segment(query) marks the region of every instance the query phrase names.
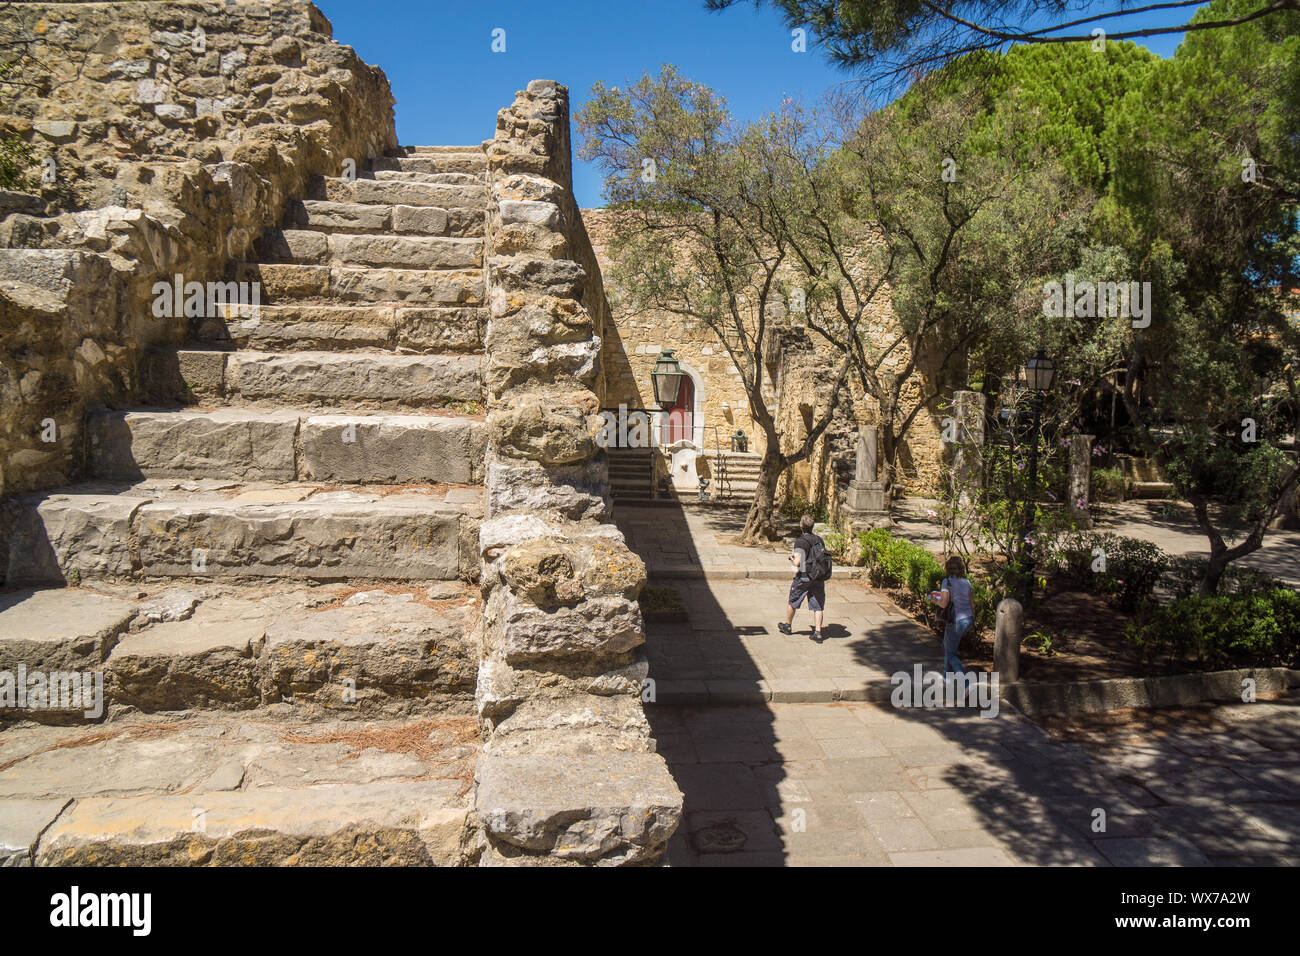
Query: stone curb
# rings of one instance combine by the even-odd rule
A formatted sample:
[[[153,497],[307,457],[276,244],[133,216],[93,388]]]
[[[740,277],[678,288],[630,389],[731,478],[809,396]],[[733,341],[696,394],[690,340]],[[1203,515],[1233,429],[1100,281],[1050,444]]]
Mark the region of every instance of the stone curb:
[[[1001,697],[1029,716],[1052,714],[1067,715],[1133,708],[1152,708],[1185,706],[1207,701],[1241,701],[1244,678],[1254,678],[1256,694],[1280,691],[1300,685],[1300,670],[1285,668],[1258,668],[1207,672],[1150,678],[1126,678],[1037,684],[1022,682],[1002,688]]]
[[[759,580],[790,580],[791,572],[787,568],[771,569],[722,568],[714,567],[706,568],[694,565],[676,565],[674,566],[652,566],[648,568],[648,576],[651,581],[660,580],[699,580],[703,579],[726,580],[752,579]],[[865,580],[865,569],[859,568],[837,569],[832,580]]]
[[[1133,708],[1155,708],[1185,706],[1207,701],[1240,701],[1243,678],[1254,677],[1257,693],[1268,693],[1300,686],[1300,670],[1284,668],[1262,668],[1201,673],[1152,678],[1127,678],[1038,684],[1022,682],[1000,688],[1000,699],[1027,715],[1070,715]],[[653,704],[660,706],[718,706],[775,703],[823,703],[843,701],[888,703],[893,689],[888,679],[863,682],[849,678],[794,678],[767,680],[665,680],[657,682]]]

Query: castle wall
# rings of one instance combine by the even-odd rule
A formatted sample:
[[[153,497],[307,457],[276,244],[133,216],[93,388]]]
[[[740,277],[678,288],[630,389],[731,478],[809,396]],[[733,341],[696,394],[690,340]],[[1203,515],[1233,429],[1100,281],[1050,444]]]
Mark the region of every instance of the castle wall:
[[[27,3],[10,5],[0,26],[0,44],[28,44],[21,67],[32,84],[0,106],[0,131],[15,133],[32,146],[35,166],[30,194],[0,192],[0,495],[54,486],[79,476],[83,466],[83,420],[87,409],[139,400],[141,354],[152,345],[183,342],[189,327],[184,317],[153,315],[155,281],[221,281],[229,262],[246,257],[261,229],[280,222],[287,199],[304,195],[311,175],[338,175],[347,158],[361,168],[396,145],[391,92],[383,73],[331,39],[331,25],[314,5],[303,2],[260,3],[181,0],[167,3]],[[38,181],[53,161],[52,182]]]

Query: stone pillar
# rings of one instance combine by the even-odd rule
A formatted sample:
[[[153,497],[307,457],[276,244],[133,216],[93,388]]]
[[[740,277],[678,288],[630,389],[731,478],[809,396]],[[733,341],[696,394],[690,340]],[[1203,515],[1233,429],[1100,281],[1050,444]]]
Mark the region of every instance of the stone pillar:
[[[570,190],[568,91],[551,81],[533,81],[498,118],[496,137],[487,147],[489,194],[485,235],[485,284],[490,310],[484,341],[483,379],[487,396],[486,515],[478,531],[483,615],[476,634],[481,651],[475,701],[485,738],[475,772],[474,811],[481,824],[480,865],[649,864],[659,861],[681,817],[683,798],[653,740],[641,705],[657,693],[648,670],[639,597],[647,569],[609,518],[607,462],[595,444],[599,409],[597,317],[607,310],[598,267]],[[558,321],[567,329],[562,343],[551,334]],[[563,249],[574,259],[556,258]]]
[[[982,460],[985,437],[985,419],[986,397],[983,393],[966,390],[954,391],[953,402],[953,417],[955,421],[955,442],[951,448],[950,468],[955,487],[960,490],[958,498],[960,503],[968,503],[970,492],[982,484]]]
[[[855,532],[881,526],[887,526],[891,523],[885,499],[883,485],[878,479],[878,428],[874,425],[864,425],[859,428],[856,456],[855,477],[849,484],[841,510],[851,532]]]
[[[1298,481],[1283,495],[1279,503],[1278,514],[1270,527],[1283,530],[1300,530],[1300,481]],[[1293,466],[1295,464],[1296,456],[1293,452],[1289,457]]]
[[[1091,528],[1092,524],[1089,509],[1089,497],[1092,450],[1095,436],[1086,434],[1076,434],[1070,437],[1067,488],[1067,510],[1080,528]]]
[[[999,603],[996,614],[994,657],[994,671],[1000,675],[999,679],[1002,684],[1016,683],[1019,678],[1019,667],[1020,649],[1023,633],[1023,608],[1016,599],[1006,598]]]

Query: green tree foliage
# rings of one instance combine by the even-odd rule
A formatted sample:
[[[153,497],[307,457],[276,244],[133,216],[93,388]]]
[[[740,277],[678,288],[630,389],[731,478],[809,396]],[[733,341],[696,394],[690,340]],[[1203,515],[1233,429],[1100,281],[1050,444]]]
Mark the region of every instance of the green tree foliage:
[[[597,85],[575,120],[585,139],[580,156],[600,163],[606,171],[606,196],[618,212],[610,248],[616,282],[634,309],[661,309],[712,329],[745,387],[751,415],[766,439],[756,494],[742,536],[747,541],[776,538],[774,498],[779,477],[790,464],[806,459],[833,418],[851,358],[845,354],[820,397],[818,416],[804,436],[786,445],[763,392],[772,375],[766,359],[779,322],[791,312],[833,312],[851,337],[886,278],[874,262],[856,260],[852,251],[862,247],[866,227],[843,212],[841,189],[831,162],[832,142],[827,128],[817,116],[791,103],[753,123],[734,123],[720,97],[666,65],[657,78],[647,75],[625,90]]]
[[[0,188],[11,190],[24,190],[30,188],[32,184],[27,174],[32,162],[32,147],[18,135],[0,133]],[[14,75],[16,68],[15,63],[0,63],[0,102],[8,98],[10,92],[8,80]]]
[[[1104,138],[1113,174],[1100,225],[1109,238],[1127,247],[1143,277],[1153,282],[1157,310],[1150,328],[1134,332],[1127,349],[1128,365],[1124,397],[1139,442],[1163,462],[1180,494],[1190,501],[1212,548],[1202,593],[1213,594],[1228,563],[1258,549],[1282,499],[1299,476],[1295,461],[1279,447],[1300,428],[1295,401],[1294,359],[1300,352],[1300,331],[1285,322],[1282,294],[1294,288],[1300,237],[1297,232],[1300,172],[1300,13],[1291,12],[1226,30],[1191,35],[1171,59],[1158,63],[1118,103]],[[1214,0],[1197,17],[1233,17],[1252,7],[1249,0]],[[1226,528],[1232,528],[1239,540],[1229,546]],[[1217,520],[1211,505],[1226,509]]]
[[[1254,0],[1228,8],[1213,6],[1186,20],[1190,12],[1201,6],[1202,0],[1182,0],[1142,6],[1147,15],[1140,26],[1115,26],[1115,19],[1134,9],[1130,3],[1088,4],[1085,11],[1067,0],[1014,0],[1008,3],[991,0],[767,0],[782,16],[789,27],[809,30],[836,65],[861,72],[880,89],[898,89],[918,76],[977,53],[998,51],[1010,45],[1046,47],[1095,42],[1095,30],[1106,31],[1105,43],[1182,32],[1192,35],[1228,29],[1240,23],[1271,23],[1300,8],[1300,0]],[[704,0],[707,8],[720,11],[737,4],[738,0]]]

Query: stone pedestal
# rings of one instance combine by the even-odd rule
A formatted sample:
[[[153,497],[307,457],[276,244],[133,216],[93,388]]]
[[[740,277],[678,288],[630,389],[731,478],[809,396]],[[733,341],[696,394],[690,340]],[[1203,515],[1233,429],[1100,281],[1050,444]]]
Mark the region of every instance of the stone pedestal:
[[[892,524],[885,496],[883,484],[877,480],[878,433],[875,426],[864,426],[859,430],[855,477],[849,484],[845,498],[841,506],[842,515],[851,533]]]
[[[1070,438],[1067,486],[1067,509],[1079,528],[1090,529],[1092,524],[1089,508],[1089,497],[1091,466],[1091,452],[1095,436],[1083,434],[1075,434]]]
[[[982,483],[982,461],[985,438],[985,418],[986,396],[981,393],[967,390],[957,390],[953,397],[953,417],[955,421],[955,442],[947,448],[950,472],[957,500],[962,504],[968,503],[972,492],[977,491]]]

